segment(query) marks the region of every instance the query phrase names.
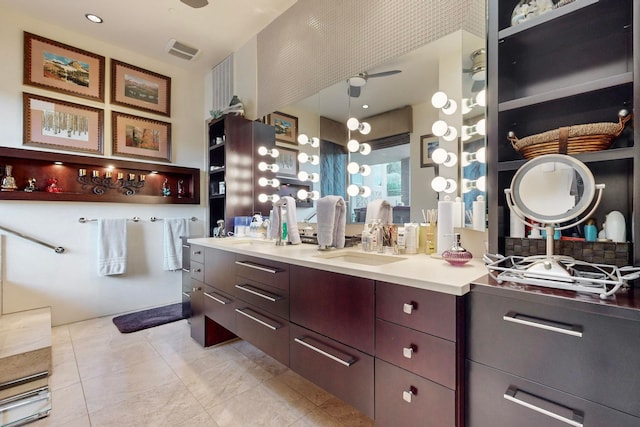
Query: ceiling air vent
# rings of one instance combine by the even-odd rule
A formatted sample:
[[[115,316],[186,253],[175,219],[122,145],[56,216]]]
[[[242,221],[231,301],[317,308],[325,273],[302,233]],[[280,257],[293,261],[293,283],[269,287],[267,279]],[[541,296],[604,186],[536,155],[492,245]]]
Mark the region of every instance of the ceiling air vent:
[[[196,58],[199,52],[200,51],[196,48],[189,46],[174,39],[171,39],[168,43],[166,47],[166,51],[170,54],[186,60],[192,60]]]

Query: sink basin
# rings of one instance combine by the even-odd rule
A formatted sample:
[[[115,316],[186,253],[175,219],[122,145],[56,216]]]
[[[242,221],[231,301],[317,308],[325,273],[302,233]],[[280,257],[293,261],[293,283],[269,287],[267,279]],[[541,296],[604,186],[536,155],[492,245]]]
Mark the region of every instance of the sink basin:
[[[318,258],[335,260],[352,263],[375,266],[376,265],[383,265],[406,260],[407,258],[398,256],[377,254],[365,252],[351,251],[336,251],[315,255],[314,257]]]

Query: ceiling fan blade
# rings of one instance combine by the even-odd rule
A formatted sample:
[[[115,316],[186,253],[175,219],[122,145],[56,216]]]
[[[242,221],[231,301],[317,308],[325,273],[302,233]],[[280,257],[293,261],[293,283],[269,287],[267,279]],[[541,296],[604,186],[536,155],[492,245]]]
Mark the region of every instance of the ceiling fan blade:
[[[403,71],[401,70],[387,70],[389,71],[385,71],[377,73],[371,74],[367,74],[367,77],[370,78],[381,77],[388,76],[400,73]]]
[[[471,90],[473,93],[478,92],[484,88],[485,84],[485,82],[483,81],[474,81],[472,85]]]
[[[361,87],[357,86],[349,86],[348,89],[348,95],[351,97],[356,98],[360,96],[361,91]]]

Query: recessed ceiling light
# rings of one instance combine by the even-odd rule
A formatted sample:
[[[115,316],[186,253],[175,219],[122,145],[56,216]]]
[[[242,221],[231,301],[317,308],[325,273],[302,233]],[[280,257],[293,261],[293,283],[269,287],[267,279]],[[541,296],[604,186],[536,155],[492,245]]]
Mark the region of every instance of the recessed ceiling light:
[[[89,13],[85,14],[86,19],[94,23],[102,23],[103,21],[103,19],[95,14],[94,14]]]
[[[365,104],[363,105],[362,106],[363,109],[368,109],[369,107],[369,105],[367,104]]]

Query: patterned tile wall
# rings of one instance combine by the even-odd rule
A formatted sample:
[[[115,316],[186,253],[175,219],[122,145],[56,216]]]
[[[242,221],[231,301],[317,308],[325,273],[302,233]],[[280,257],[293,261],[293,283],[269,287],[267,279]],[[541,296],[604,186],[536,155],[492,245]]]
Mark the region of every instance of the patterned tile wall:
[[[484,9],[486,0],[300,0],[257,35],[258,59],[258,117],[307,97],[345,78],[408,52],[460,29],[464,29],[474,34],[485,37]]]

